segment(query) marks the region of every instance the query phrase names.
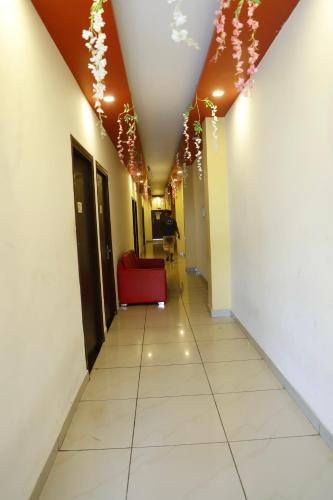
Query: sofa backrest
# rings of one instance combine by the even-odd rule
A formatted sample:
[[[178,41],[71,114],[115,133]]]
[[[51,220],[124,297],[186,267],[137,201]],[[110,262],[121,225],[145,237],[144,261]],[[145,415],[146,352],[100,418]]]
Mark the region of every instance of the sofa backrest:
[[[139,260],[134,251],[131,250],[131,251],[125,253],[122,257],[122,263],[125,269],[139,268],[140,267],[139,262]]]

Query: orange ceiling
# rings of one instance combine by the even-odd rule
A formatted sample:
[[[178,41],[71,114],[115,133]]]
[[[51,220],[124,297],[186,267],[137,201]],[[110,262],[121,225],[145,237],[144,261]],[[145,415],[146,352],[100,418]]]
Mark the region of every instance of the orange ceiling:
[[[89,29],[89,20],[91,0],[32,0],[33,4],[83,92],[93,107],[92,90],[93,78],[88,67],[89,53],[82,38],[82,29]],[[121,50],[114,16],[111,1],[107,1],[104,5],[104,19],[106,23],[104,30],[107,36],[106,44],[108,48],[106,55],[108,62],[108,73],[105,80],[108,94],[114,95],[117,100],[113,103],[104,103],[103,107],[107,117],[104,121],[104,125],[112,141],[116,146],[118,133],[117,118],[122,111],[125,103],[132,104],[131,96]]]
[[[215,40],[216,36],[214,32],[212,40],[197,88],[197,94],[199,98],[209,97],[214,103],[218,105],[218,116],[225,116],[239,94],[234,85],[235,79],[235,62],[232,56],[233,50],[230,42],[231,28],[231,24],[234,8],[227,9],[226,14],[227,47],[216,63],[212,59],[215,54],[217,45]],[[261,5],[255,10],[255,18],[259,21],[260,25],[257,32],[257,39],[259,40],[260,54],[258,61],[258,66],[277,35],[299,1],[300,0],[262,0]],[[250,37],[250,33],[246,23],[246,10],[245,4],[240,19],[244,24],[244,28],[241,39],[243,42],[243,53],[246,57],[248,42]],[[201,103],[199,106],[201,118],[210,116],[210,111]],[[219,98],[213,98],[212,93],[214,89],[223,89],[225,93],[223,97]],[[184,141],[182,136],[179,149],[181,159],[184,149]],[[194,111],[190,123],[190,127],[196,118]],[[192,158],[195,152],[193,145],[191,145]],[[247,70],[247,65],[244,63],[244,69]]]
[[[93,105],[92,94],[92,87],[93,79],[87,66],[89,55],[81,36],[82,30],[88,28],[91,0],[31,0],[89,102]],[[108,50],[107,55],[109,73],[106,78],[107,92],[117,97],[114,103],[103,105],[107,115],[105,122],[105,127],[115,145],[118,131],[117,122],[118,114],[123,111],[123,103],[131,103],[131,96],[122,55],[111,0],[104,4],[106,28]],[[197,94],[200,98],[211,97],[212,91],[217,88],[222,88],[225,92],[224,98],[212,99],[219,107],[218,116],[224,116],[230,108],[238,94],[234,87],[235,75],[235,65],[232,55],[232,48],[229,41],[226,49],[216,63],[211,61],[216,49],[215,34],[214,34],[202,72],[197,89]],[[260,45],[260,61],[297,4],[300,0],[263,0],[255,14],[260,23],[257,35]],[[226,30],[229,38],[231,30],[231,19],[234,8],[227,10]],[[245,55],[249,32],[245,27],[242,36]],[[200,108],[202,118],[211,114],[202,104]],[[183,140],[181,139],[179,151],[183,152]],[[245,7],[242,12],[241,21],[246,13]],[[180,120],[184,110],[179,110]],[[144,34],[144,25],[142,29]]]

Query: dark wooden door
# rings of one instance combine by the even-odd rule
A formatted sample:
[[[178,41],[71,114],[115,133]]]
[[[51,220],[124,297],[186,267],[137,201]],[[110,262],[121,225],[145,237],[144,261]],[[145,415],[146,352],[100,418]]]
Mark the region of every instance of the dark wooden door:
[[[162,239],[163,237],[163,225],[162,221],[163,217],[163,212],[160,210],[153,210],[151,211],[152,223],[152,235],[153,239]]]
[[[143,242],[143,246],[147,245],[146,244],[145,226],[145,218],[144,207],[142,207],[142,232]]]
[[[73,171],[75,211],[77,243],[81,299],[83,326],[86,357],[88,370],[91,370],[104,339],[103,330],[100,283],[95,204],[93,170],[92,160],[86,152],[73,140],[72,145]]]
[[[132,199],[132,208],[133,224],[133,228],[134,248],[135,252],[139,257],[139,246],[138,227],[137,208],[137,203],[136,201]]]
[[[105,321],[108,329],[117,310],[114,272],[112,246],[112,239],[110,215],[108,176],[99,165],[97,168],[97,191],[98,213],[99,223],[100,245],[102,269],[103,291],[104,301]]]

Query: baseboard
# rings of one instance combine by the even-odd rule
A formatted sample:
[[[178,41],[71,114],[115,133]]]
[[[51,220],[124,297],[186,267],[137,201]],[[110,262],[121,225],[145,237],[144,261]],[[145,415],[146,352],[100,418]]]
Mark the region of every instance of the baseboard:
[[[198,267],[186,267],[186,272],[196,274],[200,274],[197,268]]]
[[[210,308],[210,311],[211,317],[215,318],[222,317],[229,318],[233,318],[233,314],[231,310],[227,309],[215,309],[215,310]]]
[[[42,490],[50,472],[55,460],[57,453],[61,446],[63,442],[80,400],[85,389],[89,381],[89,373],[87,372],[81,385],[69,410],[66,418],[49,455],[41,472],[36,483],[32,493],[29,498],[29,500],[38,500],[41,494]]]
[[[278,380],[311,423],[320,435],[328,447],[333,451],[333,436],[322,423],[316,414],[299,393],[295,389],[286,378],[271,359],[265,352],[236,316],[234,315],[236,321],[251,343],[266,362]]]

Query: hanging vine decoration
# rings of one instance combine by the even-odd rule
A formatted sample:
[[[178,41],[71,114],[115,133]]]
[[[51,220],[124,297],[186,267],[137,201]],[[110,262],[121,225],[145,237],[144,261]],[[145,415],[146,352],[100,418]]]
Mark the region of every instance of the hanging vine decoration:
[[[175,178],[173,177],[171,177],[170,183],[171,191],[171,195],[174,201],[176,199],[177,193],[177,182]]]
[[[216,18],[215,16],[214,24],[216,28],[216,37],[217,47],[215,55],[213,59],[215,63],[226,47],[226,41],[227,35],[225,29],[225,23],[226,19],[225,14],[225,10],[230,7],[231,0],[220,0],[220,6],[219,10],[215,12]]]
[[[183,112],[183,120],[184,118],[183,127],[183,133],[185,140],[185,141],[184,162],[187,163],[187,161],[191,161],[192,157],[190,149],[190,141],[189,128],[189,124],[188,126],[190,112],[192,111],[192,107],[190,106],[184,114]]]
[[[238,4],[233,16],[232,23],[232,35],[230,40],[233,48],[233,57],[236,62],[236,78],[235,87],[240,92],[248,90],[252,88],[254,84],[253,75],[257,72],[256,63],[259,57],[258,49],[260,44],[256,38],[256,33],[260,23],[254,19],[254,12],[261,3],[262,0],[238,0]],[[216,62],[225,49],[227,41],[227,35],[225,27],[226,21],[225,11],[230,7],[233,0],[220,0],[220,7],[216,14],[214,22],[216,29],[216,37],[217,47],[215,55],[213,59]],[[250,44],[247,50],[248,54],[248,61],[247,78],[245,77],[244,72],[243,50],[242,47],[243,43],[240,39],[244,25],[240,20],[240,16],[245,3],[247,3],[247,23],[251,32]]]
[[[133,107],[131,107],[127,102],[124,106],[123,112],[118,115],[117,124],[118,122],[118,128],[117,147],[118,155],[123,164],[125,163],[125,150],[124,145],[128,146],[127,147],[128,161],[128,168],[131,174],[134,174],[136,163],[136,151],[137,127],[138,117]],[[126,135],[127,137],[124,141],[123,137],[124,133],[125,125],[127,126]]]
[[[83,30],[82,35],[83,39],[86,40],[85,46],[87,47],[90,53],[90,58],[88,66],[95,80],[93,84],[93,92],[94,106],[98,115],[100,128],[102,135],[106,135],[106,134],[103,124],[103,119],[105,115],[102,105],[106,88],[105,82],[107,61],[104,56],[108,48],[105,44],[106,34],[102,31],[105,24],[103,20],[103,12],[104,14],[103,4],[108,0],[93,0],[93,1],[90,11],[90,28],[87,30]]]
[[[184,27],[187,22],[187,16],[182,13],[181,7],[183,0],[168,0],[169,4],[177,2],[174,9],[173,14],[173,20],[170,25],[172,29],[171,37],[173,41],[177,43],[182,42],[186,43],[190,47],[192,47],[199,50],[199,46],[195,40],[189,36],[188,30]]]
[[[203,174],[202,161],[202,134],[201,117],[199,105],[201,101],[205,106],[211,110],[213,129],[213,135],[214,139],[217,139],[217,124],[218,120],[217,115],[217,106],[207,98],[201,99],[196,96],[194,104],[189,106],[183,115],[184,119],[184,134],[185,138],[184,165],[186,165],[188,160],[192,159],[190,148],[190,142],[189,127],[188,125],[191,114],[194,110],[197,114],[197,118],[193,121],[193,136],[192,140],[194,141],[195,149],[195,158],[199,175],[199,179],[202,179]]]

